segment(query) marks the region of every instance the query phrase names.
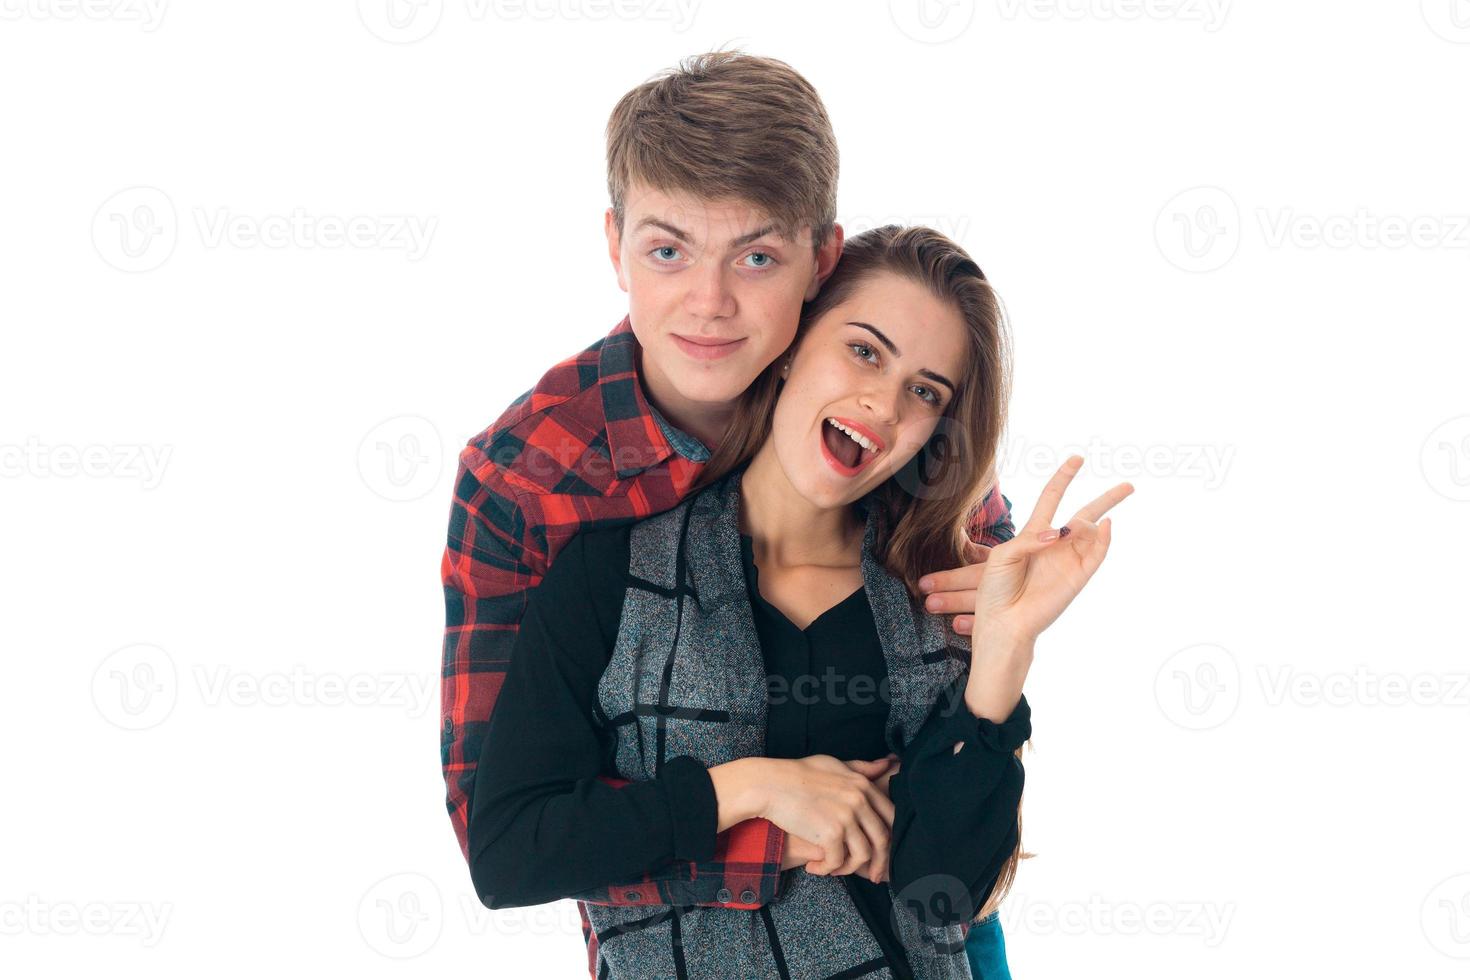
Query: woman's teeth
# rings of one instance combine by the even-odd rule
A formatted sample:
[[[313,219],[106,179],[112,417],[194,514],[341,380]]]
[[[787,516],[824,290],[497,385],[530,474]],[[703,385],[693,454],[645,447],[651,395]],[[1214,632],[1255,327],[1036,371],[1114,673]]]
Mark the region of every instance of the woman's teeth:
[[[878,447],[874,443],[853,430],[828,417],[825,421],[846,434],[854,441],[858,443],[864,450],[871,452],[876,452]]]

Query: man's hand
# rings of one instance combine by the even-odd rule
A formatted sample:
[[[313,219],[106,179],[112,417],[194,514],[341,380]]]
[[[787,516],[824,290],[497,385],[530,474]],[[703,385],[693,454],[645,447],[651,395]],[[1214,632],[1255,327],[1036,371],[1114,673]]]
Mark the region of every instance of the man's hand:
[[[825,856],[823,848],[808,840],[788,832],[782,863],[782,871],[805,865],[808,873],[815,873],[812,868],[821,865]],[[846,764],[855,771],[867,776],[886,798],[889,794],[888,789],[891,777],[900,770],[899,757],[891,753],[886,758],[875,760],[846,760]],[[878,884],[889,880],[887,855],[881,856],[875,854],[868,864],[854,871]]]
[[[981,582],[991,547],[968,542],[966,548],[966,557],[970,563],[958,568],[927,574],[920,579],[919,586],[926,595],[925,607],[928,612],[943,614],[960,613],[952,620],[952,628],[960,635],[972,635],[978,588]]]

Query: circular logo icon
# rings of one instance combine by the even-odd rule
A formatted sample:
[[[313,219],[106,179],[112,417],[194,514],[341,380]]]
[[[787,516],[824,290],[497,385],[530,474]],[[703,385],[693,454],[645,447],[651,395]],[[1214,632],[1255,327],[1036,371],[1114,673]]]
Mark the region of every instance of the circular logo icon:
[[[1235,657],[1223,647],[1212,644],[1199,644],[1175,652],[1161,666],[1155,678],[1155,699],[1165,717],[1183,729],[1204,730],[1220,726],[1233,715],[1239,705],[1241,684],[1239,668]]]
[[[1425,21],[1433,32],[1443,39],[1455,43],[1470,43],[1470,0],[1421,0],[1421,13]]]
[[[429,950],[438,940],[443,930],[444,911],[441,893],[433,881],[422,874],[406,872],[385,877],[369,888],[359,903],[358,922],[360,933],[368,945],[383,956],[395,959],[406,959],[418,956]]]
[[[92,697],[99,714],[110,723],[127,730],[144,730],[158,725],[170,715],[178,700],[178,680],[175,665],[167,652],[152,644],[135,644],[114,651],[99,664],[92,677]]]
[[[1421,450],[1421,471],[1431,488],[1446,498],[1457,501],[1470,501],[1470,414],[1449,419],[1437,426],[1426,439]]]
[[[120,191],[110,197],[97,210],[92,221],[92,239],[98,254],[111,266],[125,272],[146,272],[161,266],[172,254],[178,235],[176,211],[168,195],[158,188],[146,186],[135,186]]]
[[[443,464],[442,440],[436,427],[428,420],[419,416],[406,415],[385,420],[365,435],[358,449],[358,465],[362,480],[373,492],[390,501],[403,502],[421,498],[433,490],[439,479]]]
[[[1470,959],[1470,873],[1462,873],[1447,878],[1430,890],[1421,907],[1421,926],[1428,941],[1440,953],[1455,959]]]
[[[358,0],[357,6],[360,20],[373,35],[389,43],[400,44],[414,43],[426,37],[436,29],[443,13],[443,0]]]
[[[933,44],[942,43],[955,39],[966,31],[973,20],[975,12],[975,0],[889,0],[890,16],[900,31],[913,40]]]
[[[1160,253],[1174,266],[1188,272],[1209,272],[1223,267],[1235,256],[1241,237],[1241,226],[1239,210],[1232,196],[1221,188],[1204,186],[1180,192],[1162,208],[1156,220],[1155,237]]]

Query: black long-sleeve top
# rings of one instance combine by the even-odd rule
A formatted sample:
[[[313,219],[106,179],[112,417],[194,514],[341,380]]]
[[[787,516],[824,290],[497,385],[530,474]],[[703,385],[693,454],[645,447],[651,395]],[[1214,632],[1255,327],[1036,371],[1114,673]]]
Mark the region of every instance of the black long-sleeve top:
[[[530,600],[482,750],[470,816],[471,874],[481,898],[491,909],[537,904],[639,877],[668,861],[708,861],[714,856],[718,811],[713,784],[704,765],[687,755],[664,762],[657,778],[614,788],[595,777],[613,773],[613,731],[599,726],[592,711],[597,685],[614,649],[627,582],[630,525],[582,532],[566,544]],[[939,699],[956,710],[933,713],[901,754],[901,768],[888,785],[896,809],[890,875],[894,893],[943,910],[943,897],[925,893],[926,882],[963,883],[970,906],[954,910],[968,919],[982,906],[1017,839],[1016,814],[1025,775],[1012,750],[1031,732],[1025,697],[1002,726],[973,716],[961,701],[968,674],[963,674]],[[741,534],[745,575],[769,679],[765,755],[779,759],[825,754],[842,759],[880,759],[889,752],[883,735],[889,707],[879,695],[887,669],[866,591],[860,588],[800,630],[762,596],[750,538]],[[890,923],[890,888],[852,873],[843,881],[898,977],[913,975]]]

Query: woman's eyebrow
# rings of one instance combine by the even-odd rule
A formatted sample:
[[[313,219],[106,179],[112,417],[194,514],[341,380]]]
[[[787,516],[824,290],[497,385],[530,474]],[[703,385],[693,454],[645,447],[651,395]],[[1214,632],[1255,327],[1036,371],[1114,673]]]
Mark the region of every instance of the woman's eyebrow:
[[[895,344],[884,334],[874,326],[865,322],[857,321],[850,321],[849,325],[859,327],[869,331],[896,357],[902,357],[901,353]],[[957,386],[944,376],[923,367],[917,373],[932,380],[945,385],[950,389],[952,394],[957,390]]]

